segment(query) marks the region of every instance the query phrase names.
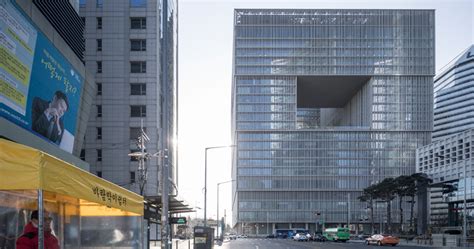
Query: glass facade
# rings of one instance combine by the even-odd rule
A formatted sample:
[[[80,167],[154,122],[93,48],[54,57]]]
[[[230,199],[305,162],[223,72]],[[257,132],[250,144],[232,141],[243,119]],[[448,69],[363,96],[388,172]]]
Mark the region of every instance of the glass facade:
[[[474,55],[474,45],[472,45],[454,59],[451,65],[444,66],[446,69],[435,77],[434,90],[434,125],[432,138],[434,141],[443,139],[452,135],[474,127],[474,99]]]
[[[473,166],[474,120],[473,116],[474,108],[474,55],[474,45],[471,45],[453,59],[444,68],[434,79],[434,118],[432,138],[433,142],[417,149],[417,172],[426,173],[437,187],[430,190],[430,224],[433,231],[441,231],[446,227],[462,226],[462,222],[464,194],[464,184],[466,180],[466,199],[468,203],[474,201],[472,178]],[[472,205],[467,205],[468,219],[474,216],[474,209]],[[472,227],[473,221],[467,227]],[[464,170],[467,171],[464,177]],[[450,186],[455,188],[450,190]]]
[[[382,179],[415,172],[415,148],[429,142],[432,128],[432,117],[434,61],[434,11],[428,10],[291,10],[237,9],[234,16],[234,60],[232,118],[233,140],[237,147],[233,162],[233,171],[235,198],[233,202],[234,222],[247,233],[259,234],[285,227],[302,227],[314,231],[317,220],[314,213],[320,211],[326,224],[340,224],[349,221],[353,224],[368,224],[366,204],[356,200],[363,188]],[[341,105],[328,105],[319,101],[325,97],[316,91],[310,92],[308,97],[309,85],[317,85],[323,81],[330,82],[323,86],[332,99],[341,99],[345,93],[350,92]],[[315,106],[306,106],[301,102],[305,98]],[[375,214],[376,219],[384,219],[376,213],[385,209],[381,206]],[[361,86],[354,87],[354,81],[362,81]]]

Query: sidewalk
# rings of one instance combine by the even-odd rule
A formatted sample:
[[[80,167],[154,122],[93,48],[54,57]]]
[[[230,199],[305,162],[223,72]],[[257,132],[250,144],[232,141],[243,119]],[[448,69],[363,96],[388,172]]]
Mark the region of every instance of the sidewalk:
[[[448,246],[443,246],[435,243],[431,244],[430,244],[428,240],[424,241],[417,242],[416,240],[407,241],[405,240],[400,240],[400,245],[414,246],[423,247],[437,248],[448,249],[470,249],[474,248],[469,246],[464,247]]]
[[[172,242],[172,248],[175,249],[193,249],[193,241],[192,239],[184,240],[177,239],[173,239]],[[160,249],[161,247],[161,241],[152,241],[154,242],[150,242],[150,249]]]
[[[172,248],[175,249],[193,249],[193,239],[183,240],[177,239],[173,239],[172,242]],[[150,242],[150,249],[160,249],[161,247],[161,241],[152,241],[154,242]],[[230,241],[228,240],[224,240],[222,244],[228,243]],[[219,246],[220,246],[216,241],[215,246],[215,248]]]

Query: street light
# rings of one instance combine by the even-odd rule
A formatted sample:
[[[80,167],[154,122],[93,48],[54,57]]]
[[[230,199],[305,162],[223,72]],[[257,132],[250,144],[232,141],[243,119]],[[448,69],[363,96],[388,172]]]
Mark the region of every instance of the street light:
[[[226,183],[233,182],[236,180],[229,180],[227,181],[222,182],[218,183],[217,184],[217,220],[217,224],[221,223],[218,221],[220,221],[219,214],[219,188],[220,184],[224,184]],[[219,238],[219,226],[218,224],[217,231],[217,236],[215,237]],[[225,224],[224,225],[225,227]]]
[[[235,147],[235,145],[229,145],[225,146],[221,146],[207,147],[205,149],[205,170],[204,182],[205,180],[204,187],[204,227],[207,227],[207,151],[211,149]]]

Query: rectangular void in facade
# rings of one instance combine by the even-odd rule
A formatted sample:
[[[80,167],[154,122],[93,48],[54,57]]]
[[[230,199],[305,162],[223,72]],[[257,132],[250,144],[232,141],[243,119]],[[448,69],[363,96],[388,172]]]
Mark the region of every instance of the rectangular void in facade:
[[[233,160],[232,177],[236,181],[234,185],[233,220],[239,233],[263,235],[281,229],[307,229],[312,232],[321,230],[323,220],[327,228],[351,223],[351,230],[369,233],[371,221],[367,217],[366,204],[356,199],[366,187],[385,178],[415,173],[415,149],[429,142],[432,126],[434,59],[434,10],[260,9],[237,9],[234,13],[234,28],[232,120],[233,143],[237,145]],[[374,211],[375,223],[379,224],[387,208],[380,203]],[[393,209],[392,216],[394,224],[399,221],[400,213]],[[409,217],[409,206],[403,203],[404,217]],[[321,212],[319,218],[314,215],[315,211]]]
[[[366,76],[299,76],[297,79],[297,108],[340,108],[344,107],[361,88],[364,84],[368,83],[370,77]]]

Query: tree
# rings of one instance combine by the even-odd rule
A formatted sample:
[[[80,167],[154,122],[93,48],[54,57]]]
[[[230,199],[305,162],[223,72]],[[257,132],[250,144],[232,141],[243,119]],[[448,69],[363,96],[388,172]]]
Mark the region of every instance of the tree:
[[[391,201],[395,198],[395,194],[396,184],[393,178],[385,178],[384,180],[376,185],[375,186],[375,196],[379,199],[380,199],[387,204],[387,229],[389,234],[391,231]]]
[[[367,203],[370,210],[371,230],[371,234],[375,233],[374,232],[375,225],[374,224],[374,211],[373,209],[374,205],[374,200],[376,197],[375,185],[371,185],[363,190],[363,194],[362,195],[358,197],[359,201]]]
[[[410,176],[415,186],[415,188],[411,190],[411,192],[407,195],[411,197],[410,223],[410,227],[413,227],[414,211],[414,206],[415,202],[414,199],[417,194],[423,189],[424,189],[429,186],[430,183],[432,183],[432,179],[429,178],[426,174],[422,173],[415,173]]]
[[[413,177],[405,175],[402,175],[398,177],[394,179],[394,180],[396,187],[394,191],[399,198],[399,206],[400,218],[399,222],[400,226],[400,232],[402,232],[403,216],[403,197],[408,196],[410,196],[416,193],[415,182]]]

